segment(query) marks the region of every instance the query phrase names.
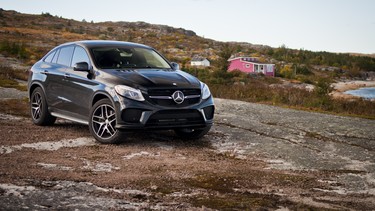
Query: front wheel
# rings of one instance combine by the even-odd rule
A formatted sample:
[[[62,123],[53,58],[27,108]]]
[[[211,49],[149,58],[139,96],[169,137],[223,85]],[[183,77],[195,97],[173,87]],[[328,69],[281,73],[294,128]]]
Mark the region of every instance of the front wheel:
[[[98,142],[105,144],[112,144],[119,143],[122,137],[122,133],[116,129],[116,113],[114,107],[109,99],[102,99],[95,103],[93,107],[91,108],[90,113],[89,128],[90,132]]]
[[[202,129],[192,129],[188,128],[176,129],[174,130],[177,136],[183,139],[191,140],[198,139],[199,139],[209,132],[209,131],[211,127],[212,126],[208,126]]]

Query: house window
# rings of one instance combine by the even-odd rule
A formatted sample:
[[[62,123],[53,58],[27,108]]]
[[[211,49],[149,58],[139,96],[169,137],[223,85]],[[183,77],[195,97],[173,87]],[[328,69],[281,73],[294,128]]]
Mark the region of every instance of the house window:
[[[245,66],[246,68],[250,68],[250,64],[246,64]]]
[[[273,66],[272,65],[268,65],[267,68],[267,72],[273,72]]]

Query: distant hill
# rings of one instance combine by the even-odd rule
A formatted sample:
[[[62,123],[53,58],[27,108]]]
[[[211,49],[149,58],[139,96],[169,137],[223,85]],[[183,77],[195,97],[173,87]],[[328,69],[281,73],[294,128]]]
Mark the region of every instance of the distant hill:
[[[0,9],[0,41],[6,41],[12,43],[22,43],[37,51],[34,56],[40,56],[53,47],[59,44],[70,41],[92,39],[101,39],[118,40],[143,43],[151,46],[165,54],[169,57],[175,58],[181,61],[190,59],[194,55],[198,54],[211,59],[217,59],[217,53],[220,49],[223,43],[197,36],[194,31],[162,25],[151,24],[143,22],[105,22],[97,23],[67,19],[46,13],[39,15],[22,14],[15,11],[8,11]]]
[[[195,32],[181,28],[176,28],[164,25],[153,24],[142,22],[103,22],[97,23],[84,21],[78,21],[56,16],[46,13],[39,15],[24,14],[14,11],[9,11],[0,9],[0,41],[23,43],[30,47],[34,47],[38,49],[37,56],[38,56],[55,46],[62,43],[70,41],[90,39],[100,39],[117,40],[142,43],[153,47],[164,54],[169,58],[177,59],[179,61],[185,61],[189,60],[195,55],[209,58],[211,60],[216,60],[219,52],[225,43],[197,36]],[[228,45],[239,46],[243,49],[247,49],[270,48],[267,46],[255,45],[248,43],[240,43],[230,42]]]
[[[162,25],[139,22],[102,22],[98,23],[83,21],[78,21],[56,16],[46,13],[39,15],[23,14],[15,11],[11,11],[0,9],[0,54],[10,54],[4,56],[16,57],[22,59],[26,64],[31,64],[42,57],[49,50],[55,46],[69,41],[99,39],[128,41],[142,43],[153,47],[165,55],[170,60],[179,62],[183,66],[189,62],[196,55],[208,58],[215,65],[215,61],[219,59],[221,50],[229,48],[233,54],[244,56],[254,56],[261,57],[261,60],[276,63],[279,69],[286,64],[296,65],[302,68],[307,65],[308,67],[313,69],[317,66],[331,66],[337,69],[355,69],[359,71],[375,71],[375,55],[351,54],[341,54],[325,52],[314,52],[306,50],[297,50],[289,49],[284,46],[275,49],[265,45],[255,45],[250,43],[238,42],[221,42],[201,37],[197,35],[194,31]],[[328,69],[319,67],[318,69]]]

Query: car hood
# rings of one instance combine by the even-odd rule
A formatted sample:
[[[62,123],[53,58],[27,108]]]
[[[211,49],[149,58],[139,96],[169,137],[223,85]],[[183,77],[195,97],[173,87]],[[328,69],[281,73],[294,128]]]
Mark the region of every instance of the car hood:
[[[178,70],[149,69],[141,69],[135,70],[132,69],[128,70],[110,70],[108,73],[114,76],[119,80],[115,82],[118,84],[128,85],[138,89],[142,87],[146,88],[167,87],[190,88],[200,88],[200,81],[195,77],[185,72]]]

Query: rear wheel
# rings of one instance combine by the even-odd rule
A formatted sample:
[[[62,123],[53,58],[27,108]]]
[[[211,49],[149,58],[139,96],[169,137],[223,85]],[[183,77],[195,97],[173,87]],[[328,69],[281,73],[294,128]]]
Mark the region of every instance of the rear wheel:
[[[116,113],[114,107],[109,99],[102,99],[95,103],[90,112],[89,130],[96,140],[104,144],[112,144],[119,143],[122,137],[122,133],[116,129]]]
[[[53,116],[49,113],[46,98],[42,88],[38,87],[32,92],[30,99],[30,109],[32,120],[34,124],[42,126],[51,125],[56,121],[56,117]]]
[[[179,138],[190,140],[199,139],[208,133],[211,127],[212,126],[207,126],[206,128],[200,129],[192,129],[188,128],[176,129],[174,130],[177,136],[181,137]]]

